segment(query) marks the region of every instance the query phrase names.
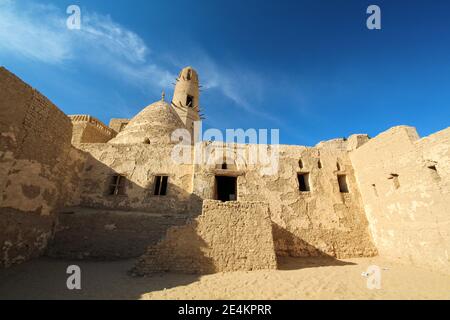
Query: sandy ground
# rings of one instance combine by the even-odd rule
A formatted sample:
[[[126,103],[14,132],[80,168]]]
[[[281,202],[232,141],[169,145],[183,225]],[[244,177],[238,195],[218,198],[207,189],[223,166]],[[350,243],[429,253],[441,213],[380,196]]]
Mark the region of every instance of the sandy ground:
[[[203,276],[171,274],[165,274],[142,278],[132,278],[126,274],[135,261],[97,262],[81,262],[54,260],[42,258],[0,272],[0,299],[450,299],[450,276],[440,274],[406,265],[397,264],[380,258],[360,259],[353,259],[341,261],[325,259],[309,258],[305,259],[283,258],[280,262],[280,270],[225,273]],[[66,288],[66,267],[72,264],[80,265],[82,272],[82,291],[71,291]],[[371,265],[376,265],[382,268],[381,279],[381,289],[369,290],[366,285],[367,279],[361,275]]]

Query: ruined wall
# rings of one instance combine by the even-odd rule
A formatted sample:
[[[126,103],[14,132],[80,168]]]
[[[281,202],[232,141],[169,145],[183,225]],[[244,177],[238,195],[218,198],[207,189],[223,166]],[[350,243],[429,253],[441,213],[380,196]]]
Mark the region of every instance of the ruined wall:
[[[449,181],[450,139],[450,128],[420,140],[416,131],[413,127],[402,126],[393,128],[379,135],[360,148],[352,152],[351,156],[374,241],[381,255],[391,258],[396,258],[408,263],[450,273],[449,253],[450,249]]]
[[[52,257],[70,259],[99,259],[104,260],[130,258],[137,257],[143,254],[148,246],[155,244],[164,236],[168,228],[177,225],[182,225],[186,223],[186,217],[182,215],[152,214],[145,212],[135,212],[111,210],[103,210],[83,208],[66,208],[59,215],[54,237],[48,247],[47,254]]]
[[[322,143],[315,147],[289,146],[279,146],[278,169],[272,174],[264,173],[263,168],[267,166],[264,162],[246,161],[251,158],[246,153],[253,145],[232,145],[228,148],[236,151],[229,157],[235,159],[235,163],[227,166],[233,170],[216,169],[222,163],[221,157],[218,162],[210,165],[196,167],[193,192],[201,198],[215,199],[215,175],[237,176],[238,201],[262,201],[269,204],[273,226],[273,233],[277,255],[304,256],[326,255],[341,258],[377,255],[377,251],[370,238],[367,221],[365,216],[352,165],[348,156],[348,149],[356,148],[367,141],[367,136],[355,135],[347,141],[340,139]],[[309,173],[310,192],[299,191],[298,173]],[[346,175],[349,193],[340,193],[337,175]],[[266,148],[276,152],[276,146]],[[238,149],[244,150],[244,156],[239,154]],[[275,159],[268,162],[274,163]]]
[[[116,131],[106,126],[101,122],[95,118],[91,116],[87,115],[71,115],[70,118],[72,122],[73,126],[72,144],[77,145],[83,143],[105,143],[112,139],[117,135]]]
[[[164,239],[156,245],[150,247],[134,268],[133,273],[142,275],[168,271],[184,273],[203,273],[226,272],[242,270],[275,269],[277,265],[271,229],[271,222],[267,204],[252,202],[231,202],[223,203],[216,201],[204,201],[202,215],[184,226],[171,228]]]
[[[95,208],[100,208],[137,211],[144,211],[154,213],[181,213],[189,215],[197,215],[201,213],[201,199],[191,194],[192,186],[192,164],[176,164],[171,160],[172,147],[163,145],[131,144],[83,144],[78,147],[89,155],[81,181],[80,197],[74,205]],[[123,195],[112,195],[108,194],[113,174],[120,174],[125,176],[125,190]],[[158,175],[168,177],[167,196],[154,196],[155,180]]]
[[[0,266],[8,266],[39,255],[43,252],[50,237],[55,220],[55,211],[66,201],[70,191],[76,188],[77,179],[67,172],[76,172],[81,165],[70,157],[76,152],[71,146],[72,125],[69,118],[63,113],[45,97],[5,69],[0,67],[0,231]]]

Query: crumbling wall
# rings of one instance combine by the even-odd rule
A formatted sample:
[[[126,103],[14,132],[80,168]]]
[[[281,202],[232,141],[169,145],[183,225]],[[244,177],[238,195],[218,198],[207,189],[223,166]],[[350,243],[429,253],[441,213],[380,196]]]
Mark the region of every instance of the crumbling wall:
[[[0,266],[7,266],[20,262],[39,255],[43,252],[51,235],[55,219],[55,212],[69,194],[62,190],[64,185],[68,191],[72,188],[70,184],[76,181],[67,173],[77,171],[72,169],[78,165],[69,158],[74,151],[71,146],[71,136],[72,128],[70,119],[45,97],[5,69],[0,67],[0,230]]]
[[[222,162],[196,167],[193,192],[201,198],[215,199],[215,175],[237,176],[237,201],[263,201],[269,203],[273,227],[273,233],[276,251],[278,255],[302,257],[324,255],[340,258],[371,256],[377,255],[377,251],[371,239],[352,165],[348,156],[348,149],[359,147],[367,140],[367,136],[355,135],[348,140],[338,139],[321,143],[315,147],[291,146],[277,146],[259,147],[268,149],[280,155],[270,160],[270,164],[278,163],[276,171],[268,173],[264,170],[268,163],[263,158],[250,161],[253,145],[228,145],[222,153],[231,150],[230,158],[235,159],[235,166],[226,165],[233,170],[216,169]],[[298,173],[309,173],[309,191],[299,191]],[[340,193],[337,175],[346,175],[349,193]],[[223,148],[220,143],[216,143],[218,149]],[[204,151],[212,154],[214,159],[214,151]]]
[[[391,258],[396,258],[415,265],[450,273],[450,219],[449,210],[450,198],[449,194],[450,174],[450,128],[420,140],[415,128],[402,126],[393,128],[379,135],[351,153],[351,157],[374,241],[381,255]]]
[[[94,259],[109,260],[138,257],[143,254],[148,246],[156,244],[165,234],[168,228],[177,225],[182,225],[186,223],[186,217],[182,215],[171,215],[163,213],[157,214],[152,214],[145,212],[137,212],[83,208],[66,208],[60,212],[54,236],[48,247],[47,254],[52,257],[70,259]]]
[[[168,271],[184,273],[204,273],[225,272],[242,270],[275,269],[277,265],[271,229],[271,223],[268,206],[264,203],[250,202],[231,202],[223,203],[216,201],[206,200],[203,204],[202,215],[184,226],[170,228],[165,238],[155,246],[151,246],[139,261],[133,271],[134,274],[142,275]]]

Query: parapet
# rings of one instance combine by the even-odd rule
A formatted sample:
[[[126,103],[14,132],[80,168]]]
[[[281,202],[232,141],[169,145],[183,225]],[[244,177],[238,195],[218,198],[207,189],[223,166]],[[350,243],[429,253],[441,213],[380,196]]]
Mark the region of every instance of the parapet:
[[[109,127],[119,133],[122,131],[123,131],[130,121],[130,119],[120,118],[114,118],[110,120]]]
[[[72,144],[91,143],[105,143],[114,138],[118,134],[115,130],[110,128],[97,119],[89,115],[69,115],[73,126]]]

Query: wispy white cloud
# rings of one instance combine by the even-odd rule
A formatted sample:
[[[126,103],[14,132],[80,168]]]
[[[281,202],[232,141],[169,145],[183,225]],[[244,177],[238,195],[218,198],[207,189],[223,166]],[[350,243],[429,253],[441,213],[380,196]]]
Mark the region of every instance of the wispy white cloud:
[[[27,2],[20,0],[0,0],[0,50],[23,58],[48,64],[65,66],[71,63],[88,63],[103,73],[112,75],[133,85],[147,90],[149,86],[160,89],[169,87],[176,75],[170,70],[192,65],[199,71],[204,89],[214,93],[216,99],[225,97],[244,112],[269,121],[278,126],[285,126],[276,113],[266,111],[260,107],[268,91],[274,87],[262,70],[258,72],[233,64],[226,65],[218,62],[198,45],[192,45],[190,50],[183,51],[183,55],[154,56],[142,37],[113,20],[110,16],[88,11],[82,8],[81,30],[69,30],[66,25],[66,8]],[[165,61],[168,68],[154,61]]]
[[[72,57],[71,43],[71,39],[64,31],[64,22],[54,14],[53,9],[47,6],[35,5],[19,7],[17,1],[7,0],[0,0],[0,47],[2,51],[8,51],[14,54],[23,56],[30,59],[42,61],[48,63],[59,63]],[[45,17],[40,16],[45,12]]]
[[[93,13],[82,10],[82,25],[80,30],[69,30],[66,25],[67,16],[64,8],[20,1],[6,0],[0,0],[0,50],[29,59],[50,64],[64,64],[73,61],[110,66],[106,70],[140,86],[146,86],[150,85],[162,87],[168,86],[175,76],[165,69],[156,64],[149,61],[150,50],[142,39],[136,34],[112,20],[110,16]]]

